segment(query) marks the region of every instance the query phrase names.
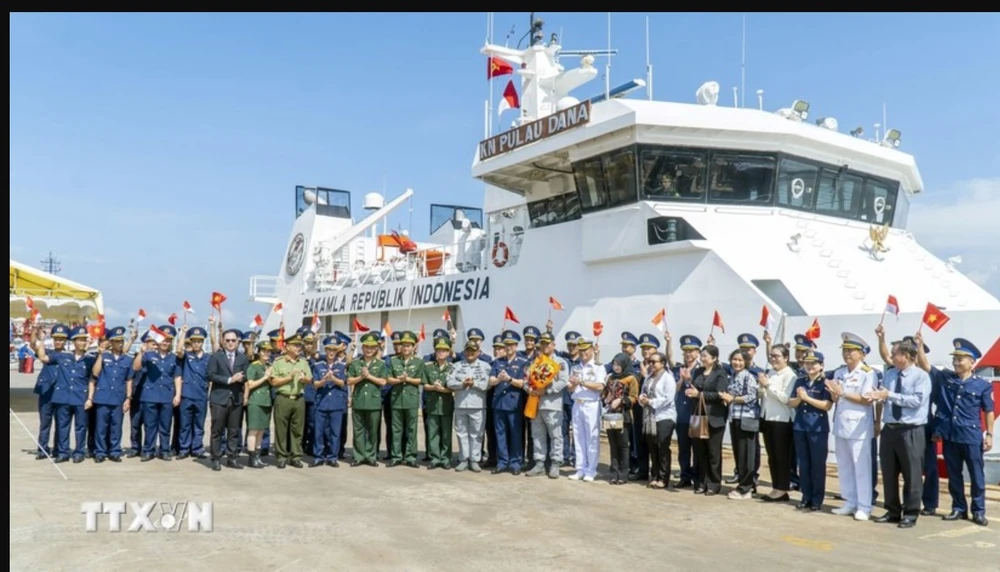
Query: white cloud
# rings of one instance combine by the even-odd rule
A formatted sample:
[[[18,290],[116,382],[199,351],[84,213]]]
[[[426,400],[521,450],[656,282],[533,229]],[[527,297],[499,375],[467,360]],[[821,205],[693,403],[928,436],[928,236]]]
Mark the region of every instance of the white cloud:
[[[942,259],[958,255],[962,257],[962,262],[958,269],[996,296],[1000,297],[1000,234],[1000,177],[963,181],[955,184],[946,190],[936,192],[920,198],[912,205],[907,226],[920,243]]]
[[[115,308],[109,306],[105,306],[104,311],[104,315],[107,320],[117,320],[123,317],[124,315],[123,313]]]

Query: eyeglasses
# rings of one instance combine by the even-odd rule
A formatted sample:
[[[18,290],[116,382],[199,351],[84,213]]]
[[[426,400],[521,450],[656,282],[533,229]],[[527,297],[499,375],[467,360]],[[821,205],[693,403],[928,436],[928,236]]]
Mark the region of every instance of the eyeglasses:
[[[224,342],[229,343],[235,343],[239,341],[238,339],[226,338],[228,339],[224,339]]]
[[[658,360],[649,360],[648,363],[651,364],[662,364],[663,362],[663,361],[656,359]]]

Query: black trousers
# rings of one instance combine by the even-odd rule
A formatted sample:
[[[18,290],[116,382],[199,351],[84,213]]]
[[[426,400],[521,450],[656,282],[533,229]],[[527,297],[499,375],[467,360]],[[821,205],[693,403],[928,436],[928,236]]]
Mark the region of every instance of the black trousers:
[[[626,480],[628,475],[629,466],[630,440],[631,424],[625,424],[622,429],[610,429],[606,431],[609,444],[610,462],[610,478],[613,480]]]
[[[897,517],[917,518],[921,507],[921,499],[923,487],[922,476],[925,451],[925,431],[923,425],[885,424],[882,429],[880,438],[881,454],[881,466],[883,475],[884,505],[888,514]],[[900,504],[899,476],[903,477],[903,500]]]
[[[733,449],[736,462],[737,479],[737,491],[743,494],[751,492],[754,487],[755,475],[755,460],[758,453],[757,438],[757,432],[750,432],[742,429],[739,420],[733,420],[730,425],[730,431]]]
[[[719,427],[709,426],[709,439],[693,439],[696,463],[698,468],[698,486],[703,487],[717,493],[721,491],[722,479],[722,444],[726,426]]]
[[[650,452],[647,446],[647,442],[643,434],[643,417],[645,413],[645,408],[637,402],[632,405],[632,416],[633,422],[631,426],[630,462],[629,465],[630,472],[636,475],[639,480],[648,478]]]
[[[792,422],[766,421],[761,421],[761,430],[769,463],[770,477],[773,489],[786,492],[790,490],[791,476],[794,469],[794,447],[793,426]]]
[[[240,450],[240,440],[242,433],[241,427],[243,414],[243,404],[230,401],[225,404],[210,403],[210,408],[212,420],[211,425],[211,457],[216,460],[222,457],[222,440],[224,431],[228,437],[226,452],[230,458],[238,457]]]
[[[671,463],[672,459],[671,442],[675,424],[674,420],[667,419],[656,422],[656,435],[645,435],[646,444],[651,465],[649,478],[650,482],[659,482],[668,483],[671,475]]]

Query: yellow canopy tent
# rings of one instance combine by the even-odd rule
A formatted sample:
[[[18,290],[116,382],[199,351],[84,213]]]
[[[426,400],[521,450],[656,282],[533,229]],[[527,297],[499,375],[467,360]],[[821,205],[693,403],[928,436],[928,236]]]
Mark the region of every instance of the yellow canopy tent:
[[[17,262],[10,259],[10,319],[28,318],[27,299],[30,297],[34,306],[45,320],[72,321],[83,321],[104,313],[103,297],[101,292],[92,288]]]

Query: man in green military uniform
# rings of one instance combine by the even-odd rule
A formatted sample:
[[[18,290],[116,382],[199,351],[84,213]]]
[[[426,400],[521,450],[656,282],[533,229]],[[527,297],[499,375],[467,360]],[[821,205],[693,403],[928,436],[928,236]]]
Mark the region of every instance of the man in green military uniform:
[[[378,333],[368,332],[361,338],[362,356],[352,361],[348,368],[348,383],[353,389],[352,397],[354,438],[354,444],[352,467],[364,464],[377,467],[377,435],[381,418],[381,387],[386,385],[388,373],[385,363],[378,355],[379,345]]]
[[[303,341],[298,335],[285,339],[285,353],[273,362],[271,384],[276,390],[273,412],[276,437],[275,448],[277,468],[283,468],[288,464],[299,469],[304,466],[301,460],[303,454],[302,439],[305,423],[305,404],[302,398],[306,384],[312,383],[312,373],[307,360],[301,356],[303,349]]]
[[[397,344],[400,354],[392,358],[388,382],[392,387],[390,395],[392,440],[390,459],[388,466],[392,467],[404,463],[410,467],[417,467],[416,457],[417,451],[417,421],[420,403],[420,386],[423,382],[425,364],[421,358],[413,354],[418,335],[411,331],[406,331],[401,334],[400,340]]]
[[[448,338],[440,337],[434,341],[435,355],[434,362],[425,364],[424,371],[424,383],[423,387],[426,397],[427,448],[429,459],[428,469],[443,468],[450,468],[452,460],[452,431],[454,407],[454,394],[447,386],[447,378],[452,368],[452,347]]]

